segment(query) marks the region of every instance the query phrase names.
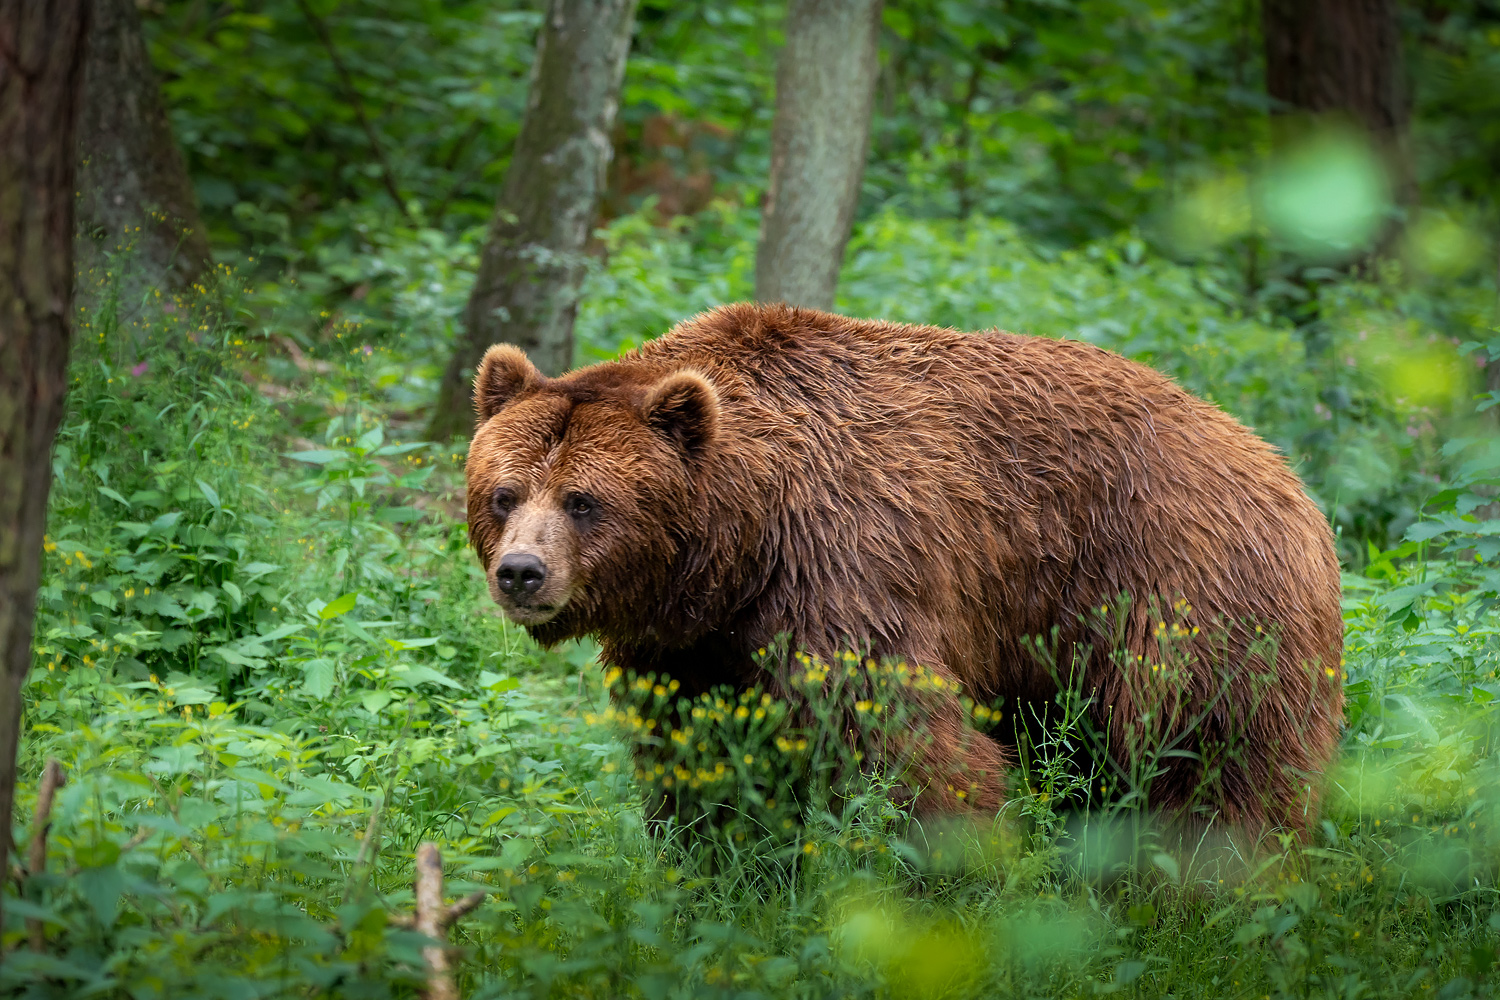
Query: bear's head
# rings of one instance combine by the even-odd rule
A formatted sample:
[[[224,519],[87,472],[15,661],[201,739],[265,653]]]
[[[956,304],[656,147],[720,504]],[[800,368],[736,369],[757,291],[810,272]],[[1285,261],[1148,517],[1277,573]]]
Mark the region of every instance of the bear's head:
[[[500,344],[488,350],[476,374],[474,398],[478,421],[466,468],[470,538],[486,571],[490,592],[509,617],[546,643],[596,632],[650,604],[668,584],[689,522],[693,475],[715,441],[720,401],[712,383],[698,370],[657,368],[638,359],[597,365],[557,378],[545,378],[518,348]]]

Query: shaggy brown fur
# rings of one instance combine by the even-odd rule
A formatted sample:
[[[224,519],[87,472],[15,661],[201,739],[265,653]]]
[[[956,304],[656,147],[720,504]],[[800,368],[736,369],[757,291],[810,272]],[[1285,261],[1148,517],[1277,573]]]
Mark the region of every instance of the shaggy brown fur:
[[[480,424],[468,457],[469,528],[497,600],[543,644],[594,634],[608,663],[631,671],[668,671],[690,693],[718,683],[757,683],[752,654],[785,633],[794,647],[826,658],[854,643],[939,670],[981,700],[1003,696],[1011,706],[1052,701],[1059,683],[1025,644],[1056,629],[1064,651],[1092,648],[1081,678],[1097,726],[1123,761],[1149,732],[1180,750],[1150,789],[1154,804],[1181,810],[1210,781],[1220,817],[1241,828],[1305,827],[1316,804],[1317,775],[1332,757],[1341,720],[1339,575],[1328,526],[1282,458],[1246,428],[1151,369],[1084,343],[866,321],[784,306],[733,305],[695,317],[624,357],[547,380],[513,347],[492,348],[475,381]],[[934,715],[921,813],[995,808],[1004,800],[1004,750],[965,728],[962,706],[950,696]],[[1152,672],[1163,608],[1185,598],[1198,627],[1176,717],[1161,707],[1174,699]],[[547,577],[536,593],[502,593],[495,574],[507,552],[537,557]],[[1135,602],[1110,628],[1142,665],[1137,671],[1109,656],[1096,612],[1127,593]],[[1258,626],[1278,633],[1278,652],[1256,651]],[[1203,762],[1239,740],[1243,752]]]

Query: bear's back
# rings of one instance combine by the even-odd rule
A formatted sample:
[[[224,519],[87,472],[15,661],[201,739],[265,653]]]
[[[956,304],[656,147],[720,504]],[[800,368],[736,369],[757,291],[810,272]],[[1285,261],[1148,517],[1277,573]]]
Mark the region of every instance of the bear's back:
[[[978,334],[849,318],[786,306],[735,305],[696,317],[639,350],[642,360],[703,370],[724,395],[724,449],[738,460],[750,454],[777,470],[764,502],[781,513],[780,533],[805,582],[827,592],[857,591],[895,610],[916,601],[1002,608],[1004,629],[1034,635],[1127,593],[1139,601],[1184,597],[1211,615],[1234,621],[1318,621],[1318,629],[1293,641],[1296,657],[1318,659],[1340,641],[1337,566],[1328,525],[1280,454],[1232,417],[1146,366],[1085,343],[1001,333]],[[928,583],[902,595],[900,580],[924,576]]]
[[[976,475],[1004,484],[1007,503],[1034,504],[1060,488],[1105,503],[1166,497],[1174,484],[1200,484],[1230,498],[1248,488],[1276,506],[1306,500],[1298,482],[1276,451],[1222,410],[1191,395],[1150,367],[1086,343],[996,332],[978,333],[847,318],[795,307],[740,305],[722,307],[685,322],[639,351],[642,358],[703,371],[741,408],[728,407],[725,421],[733,428],[737,411],[747,432],[760,434],[784,417],[799,426],[798,443],[840,468],[869,457],[885,468],[921,471],[935,458],[953,474]]]

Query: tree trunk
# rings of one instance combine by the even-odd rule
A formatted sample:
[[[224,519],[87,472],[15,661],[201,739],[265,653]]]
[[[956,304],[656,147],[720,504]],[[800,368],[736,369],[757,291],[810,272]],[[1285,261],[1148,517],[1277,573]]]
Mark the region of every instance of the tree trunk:
[[[41,562],[53,438],[61,418],[66,387],[73,276],[75,129],[83,82],[89,0],[0,0],[0,822],[0,878],[8,877],[23,682],[31,664],[33,619]]]
[[[584,247],[594,225],[612,151],[611,137],[633,26],[636,0],[550,0],[540,35],[530,83],[527,108],[465,312],[465,328],[445,371],[429,435],[439,441],[472,431],[474,417],[470,402],[472,374],[487,347],[505,341],[521,347],[544,374],[558,375],[572,364],[574,320],[585,267]]]
[[[858,201],[867,150],[878,65],[881,0],[790,0],[785,32],[786,42],[779,58],[769,186],[763,210],[761,235],[757,252],[755,297],[759,300],[830,309]]]
[[[1267,92],[1279,105],[1272,112],[1283,118],[1277,129],[1283,141],[1288,131],[1295,133],[1301,118],[1335,116],[1344,118],[1366,131],[1389,161],[1398,201],[1409,205],[1415,198],[1414,178],[1406,145],[1409,102],[1405,83],[1396,0],[1262,0]]]
[[[77,146],[79,160],[78,255],[80,269],[100,266],[104,253],[127,248],[131,282],[179,290],[200,279],[210,264],[209,245],[198,212],[195,194],[162,103],[159,87],[145,44],[135,0],[94,0]],[[86,294],[93,289],[86,280],[81,290]]]

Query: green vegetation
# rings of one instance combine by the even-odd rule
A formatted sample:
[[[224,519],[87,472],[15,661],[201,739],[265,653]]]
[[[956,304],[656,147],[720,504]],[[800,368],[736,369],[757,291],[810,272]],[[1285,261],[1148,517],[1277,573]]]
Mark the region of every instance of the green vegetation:
[[[129,246],[83,277],[67,417],[58,437],[32,668],[26,687],[15,834],[23,857],[45,761],[56,757],[68,775],[53,807],[47,872],[7,882],[0,995],[24,997],[413,997],[422,987],[425,938],[396,919],[410,910],[416,845],[440,843],[451,895],[490,893],[452,932],[464,997],[990,997],[1462,998],[1494,995],[1500,975],[1500,468],[1496,245],[1500,27],[1492,4],[1454,0],[1406,12],[1416,204],[1395,206],[1369,150],[1338,130],[1283,148],[1270,135],[1254,5],[1146,0],[887,3],[872,149],[837,306],[850,315],[1085,339],[1155,366],[1247,422],[1287,454],[1334,527],[1345,572],[1347,730],[1312,834],[1229,860],[1169,849],[1128,797],[1096,797],[1069,705],[1021,756],[995,823],[924,828],[905,815],[896,762],[873,768],[828,733],[847,725],[884,733],[909,722],[879,692],[912,665],[803,664],[858,693],[794,707],[752,689],[678,706],[672,678],[606,676],[587,642],[541,651],[490,602],[464,527],[463,444],[420,440],[466,301],[523,106],[538,8],[467,0],[237,0],[143,4],[147,38],[220,266],[204,287],[136,296]],[[751,296],[784,3],[645,3],[641,5],[614,138],[616,156],[577,320],[577,362],[611,358],[702,309]],[[1352,253],[1395,219],[1396,234],[1379,258]],[[976,705],[973,724],[993,725],[1009,706]],[[659,742],[660,771],[630,753]]]
[[[709,780],[719,820],[687,837],[642,824],[641,795],[661,778],[634,774],[626,716],[641,730],[667,689],[610,702],[587,645],[542,652],[492,610],[461,526],[461,452],[413,441],[408,395],[428,342],[410,317],[452,298],[440,281],[393,277],[365,299],[395,318],[322,317],[328,333],[290,356],[280,343],[288,300],[245,293],[227,272],[212,295],[147,308],[135,336],[121,337],[111,299],[87,317],[55,463],[56,481],[22,763],[24,814],[45,758],[58,757],[70,776],[54,810],[51,870],[10,903],[11,936],[40,919],[49,949],[6,956],[4,988],[35,996],[405,995],[420,978],[420,936],[389,921],[411,905],[412,850],[424,838],[443,844],[453,893],[484,887],[494,896],[458,926],[465,996],[1015,995],[1458,996],[1487,993],[1500,925],[1494,909],[1500,780],[1495,764],[1500,523],[1480,518],[1500,465],[1489,439],[1405,427],[1438,411],[1401,401],[1374,355],[1346,365],[1363,324],[1414,325],[1409,305],[1376,285],[1344,287],[1327,361],[1306,360],[1295,328],[1224,303],[1214,268],[1174,265],[1125,237],[1043,256],[1005,224],[921,222],[881,213],[858,231],[842,294],[849,310],[973,326],[1000,321],[1032,333],[1079,335],[1152,361],[1284,442],[1345,528],[1347,583],[1349,727],[1345,755],[1314,836],[1204,882],[1184,859],[1130,828],[1127,806],[1106,807],[1084,833],[1064,803],[1088,781],[1064,755],[1080,734],[1061,724],[1013,777],[1014,797],[993,829],[920,830],[829,746],[819,765],[795,731],[772,725],[787,709],[751,695],[744,715],[674,766]],[[609,264],[591,277],[584,350],[603,357],[710,302],[736,297],[748,278],[753,219],[729,209],[688,229],[662,230],[633,215],[608,229]],[[443,275],[450,247],[406,247],[413,273]],[[1345,410],[1318,412],[1331,387],[1348,394]],[[1361,490],[1360,470],[1397,470]]]

